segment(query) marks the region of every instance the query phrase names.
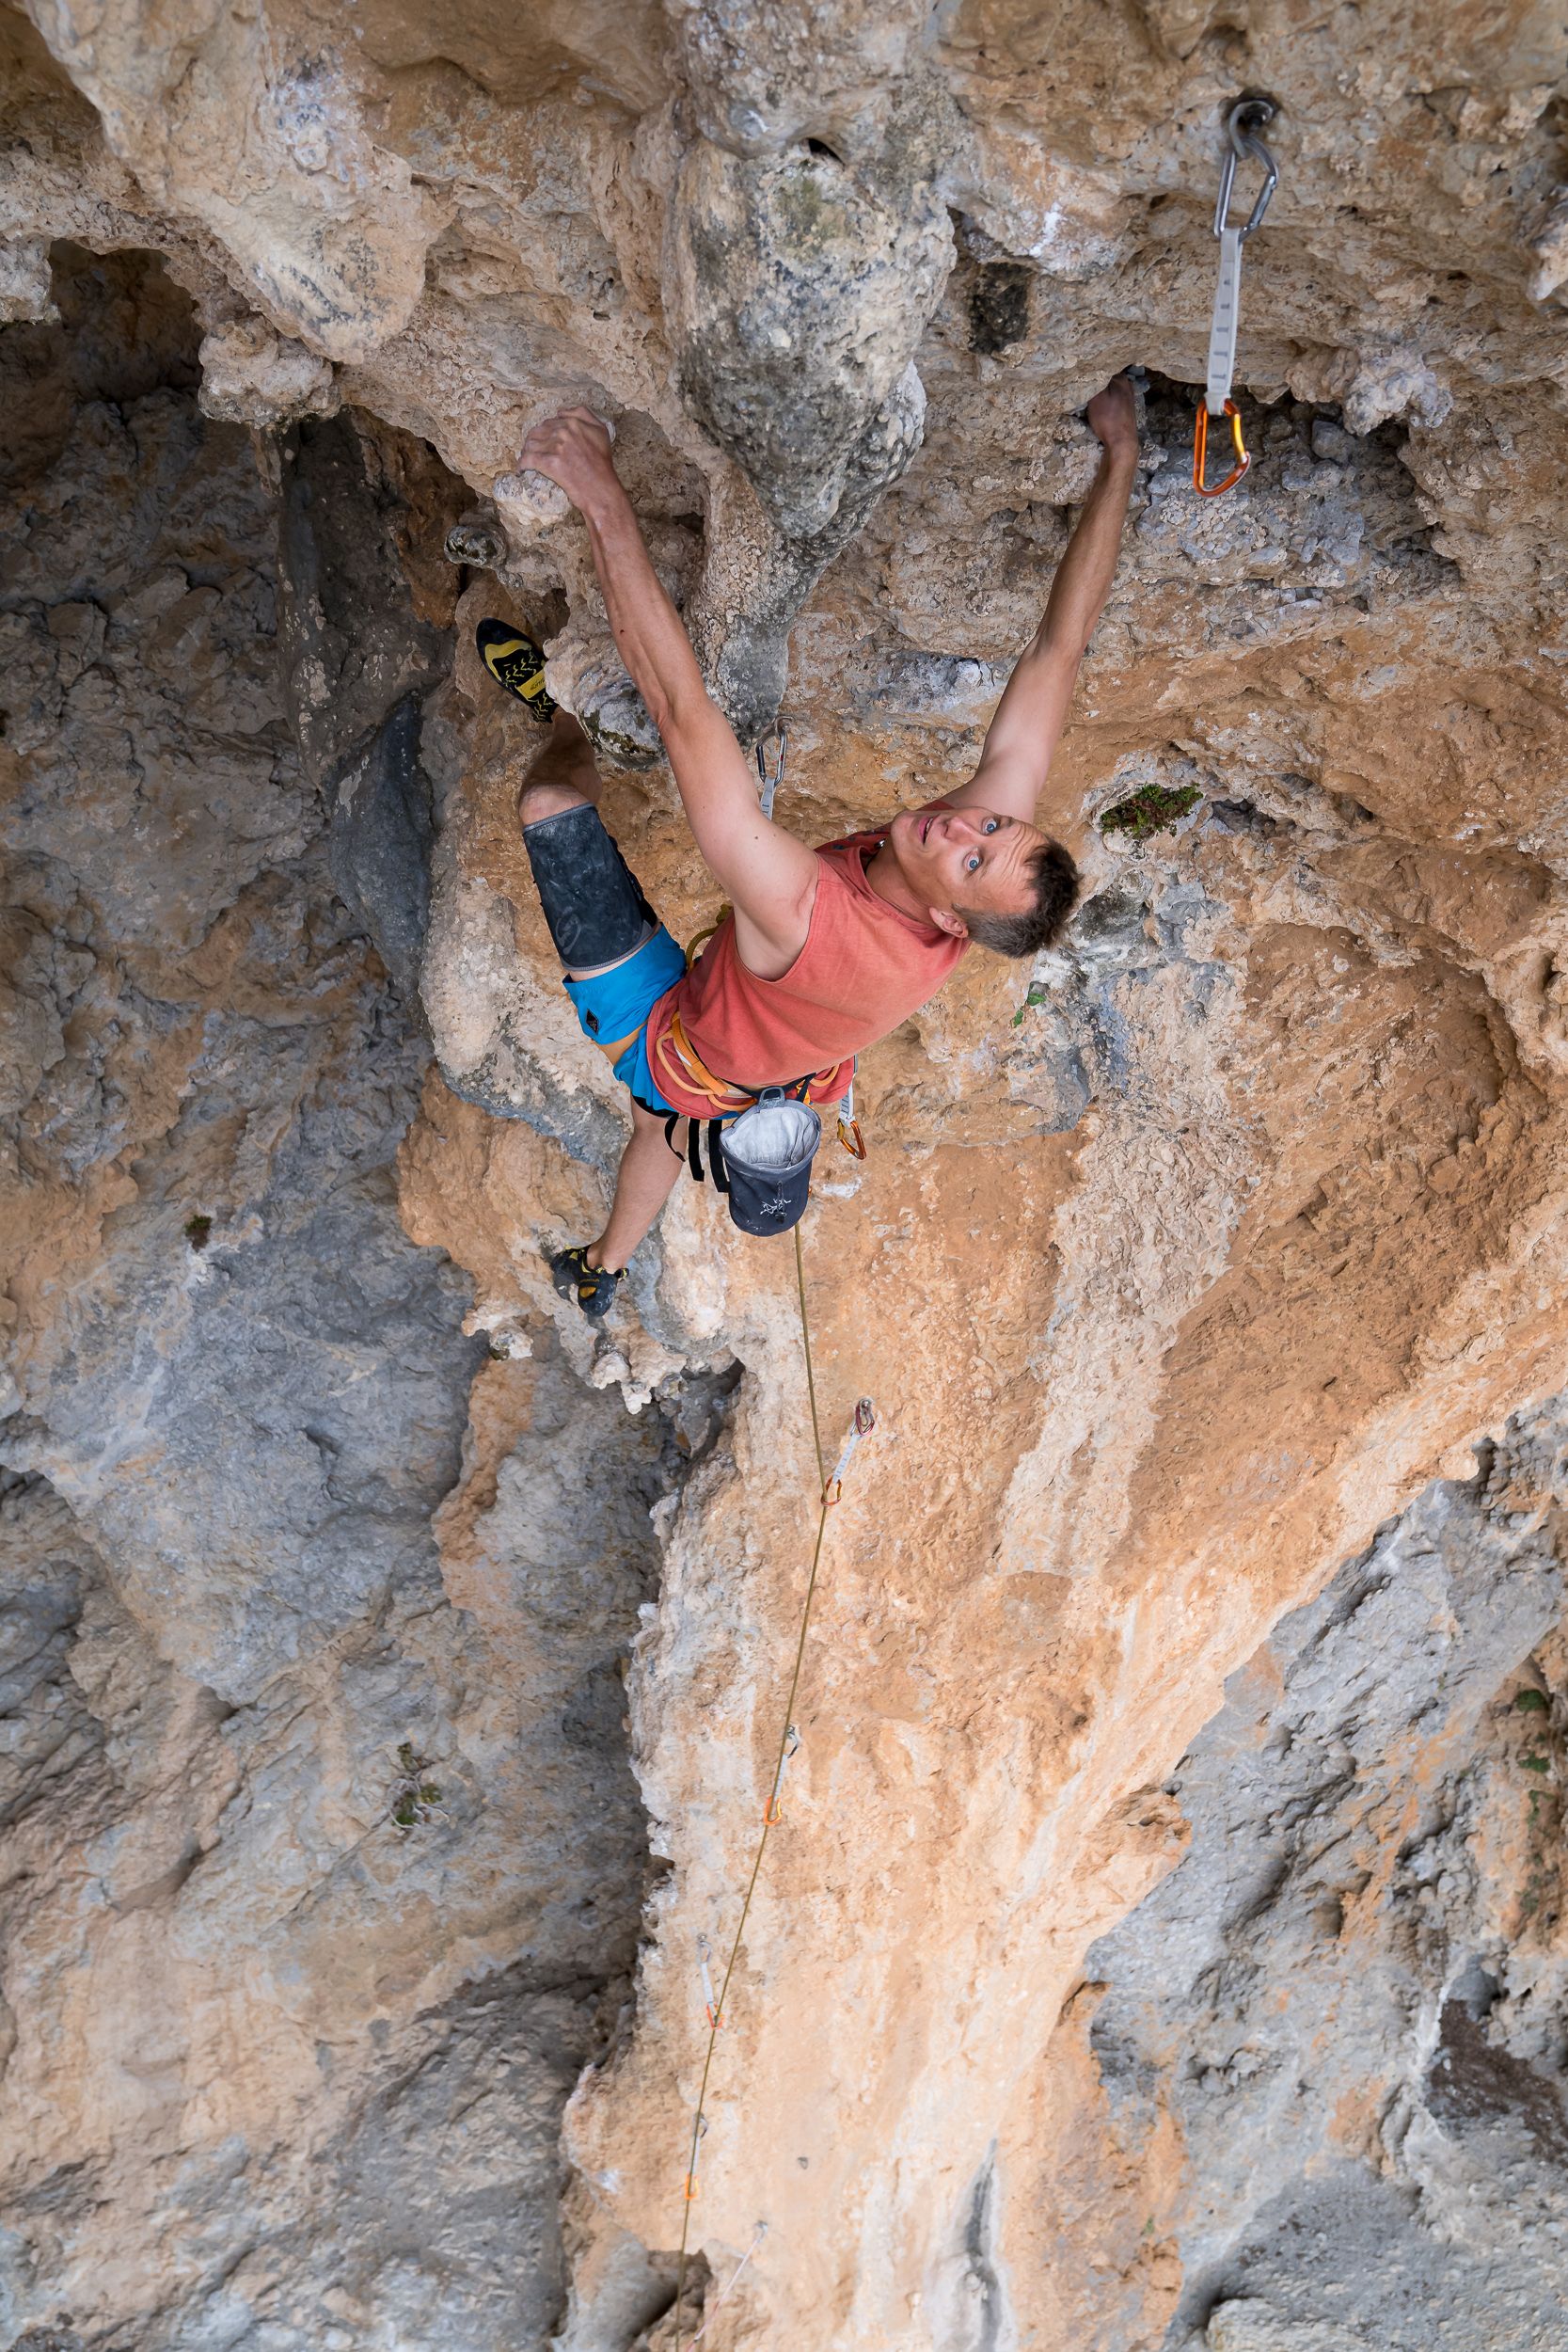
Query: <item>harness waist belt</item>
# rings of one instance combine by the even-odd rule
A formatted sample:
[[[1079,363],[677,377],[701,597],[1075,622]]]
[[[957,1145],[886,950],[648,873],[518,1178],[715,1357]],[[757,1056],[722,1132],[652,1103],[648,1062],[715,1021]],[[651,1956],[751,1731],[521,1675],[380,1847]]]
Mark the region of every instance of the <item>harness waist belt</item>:
[[[729,1118],[752,1106],[758,1099],[757,1091],[721,1079],[707,1068],[689,1041],[678,1011],[672,1011],[668,1027],[654,1040],[652,1056],[657,1082],[661,1071],[680,1085],[704,1095],[713,1107],[713,1116]],[[834,1080],[845,1065],[838,1063],[788,1083],[785,1090],[809,1101],[811,1089],[824,1080]]]

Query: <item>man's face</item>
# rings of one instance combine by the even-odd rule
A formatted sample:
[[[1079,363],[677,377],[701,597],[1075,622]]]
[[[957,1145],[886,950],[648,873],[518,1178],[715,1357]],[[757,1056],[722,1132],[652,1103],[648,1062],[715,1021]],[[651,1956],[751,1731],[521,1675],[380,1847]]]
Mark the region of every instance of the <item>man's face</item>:
[[[957,908],[1001,914],[1025,914],[1035,902],[1035,885],[1029,859],[1049,838],[1037,829],[1010,817],[974,806],[958,809],[905,811],[895,818],[888,835],[901,874],[940,929],[960,936],[965,927]]]

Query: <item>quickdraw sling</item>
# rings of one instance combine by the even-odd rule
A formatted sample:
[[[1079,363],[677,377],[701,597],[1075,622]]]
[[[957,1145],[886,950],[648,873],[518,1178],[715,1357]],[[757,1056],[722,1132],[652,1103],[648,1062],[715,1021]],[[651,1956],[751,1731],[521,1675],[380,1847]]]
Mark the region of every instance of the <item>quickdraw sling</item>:
[[[1218,498],[1239,482],[1250,466],[1240,410],[1230,396],[1235,364],[1243,245],[1260,226],[1278,180],[1277,167],[1257,131],[1274,119],[1276,109],[1272,100],[1245,97],[1231,107],[1227,121],[1227,145],[1213,221],[1213,233],[1220,246],[1219,270],[1212,320],[1205,396],[1197,410],[1195,431],[1193,478],[1195,490],[1204,498]],[[1265,179],[1245,224],[1232,228],[1227,220],[1237,166],[1245,157],[1260,164]],[[1229,421],[1235,464],[1224,479],[1210,486],[1205,480],[1210,419]]]

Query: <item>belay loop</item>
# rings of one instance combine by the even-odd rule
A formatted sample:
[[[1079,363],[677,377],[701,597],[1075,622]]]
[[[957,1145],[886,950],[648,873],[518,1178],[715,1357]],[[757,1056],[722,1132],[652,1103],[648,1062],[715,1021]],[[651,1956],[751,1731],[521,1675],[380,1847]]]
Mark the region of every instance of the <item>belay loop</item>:
[[[1270,100],[1248,97],[1232,105],[1227,120],[1227,144],[1212,228],[1220,247],[1219,269],[1211,328],[1205,397],[1197,412],[1194,443],[1194,487],[1200,496],[1214,499],[1232,487],[1250,467],[1239,409],[1230,397],[1236,349],[1243,243],[1260,227],[1278,180],[1277,167],[1257,130],[1274,119],[1276,109]],[[1265,178],[1245,224],[1232,228],[1227,221],[1238,162],[1249,158],[1262,166]],[[1221,482],[1208,486],[1205,482],[1209,421],[1228,418],[1236,464]]]

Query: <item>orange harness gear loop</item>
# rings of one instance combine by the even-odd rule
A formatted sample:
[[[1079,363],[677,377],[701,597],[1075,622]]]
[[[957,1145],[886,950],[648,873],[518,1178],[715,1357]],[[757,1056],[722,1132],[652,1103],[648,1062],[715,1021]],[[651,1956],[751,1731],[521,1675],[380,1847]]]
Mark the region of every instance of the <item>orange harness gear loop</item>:
[[[689,1041],[678,1012],[672,1013],[668,1029],[655,1040],[656,1082],[661,1071],[678,1085],[705,1095],[718,1116],[732,1116],[747,1108],[757,1099],[754,1094],[721,1080],[707,1069]]]
[[[751,1107],[758,1099],[757,1093],[724,1082],[708,1070],[690,1041],[678,1012],[672,1012],[668,1027],[650,1042],[650,1065],[657,1084],[663,1075],[679,1087],[703,1094],[712,1107],[712,1116],[729,1119]],[[831,1078],[844,1066],[838,1063],[827,1071],[815,1073],[805,1087],[803,1099],[810,1103],[818,1081]]]

